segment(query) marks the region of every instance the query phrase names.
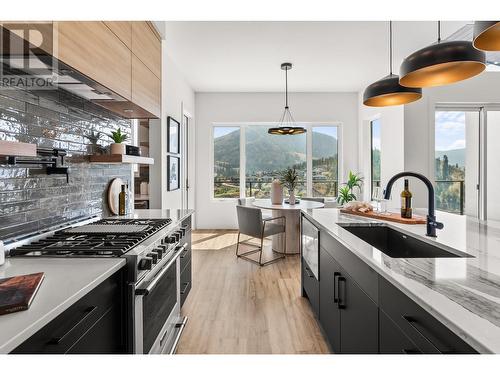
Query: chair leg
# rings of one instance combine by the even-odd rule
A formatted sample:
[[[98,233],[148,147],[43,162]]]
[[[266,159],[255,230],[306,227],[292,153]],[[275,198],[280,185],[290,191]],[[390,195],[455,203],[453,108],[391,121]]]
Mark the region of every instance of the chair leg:
[[[238,252],[240,239],[240,232],[238,231],[237,243],[236,248],[236,256],[238,256]]]
[[[262,266],[263,265],[262,262],[263,244],[264,237],[262,233],[261,238],[260,247],[259,264],[260,265]]]

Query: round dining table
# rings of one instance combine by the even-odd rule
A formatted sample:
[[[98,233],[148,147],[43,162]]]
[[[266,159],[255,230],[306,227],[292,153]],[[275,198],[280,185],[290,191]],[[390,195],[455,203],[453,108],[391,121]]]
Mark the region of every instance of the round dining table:
[[[286,203],[278,204],[274,204],[269,200],[254,200],[253,205],[258,208],[272,210],[272,217],[277,217],[284,216],[286,220],[285,235],[281,234],[275,235],[272,238],[272,247],[274,251],[287,254],[300,254],[300,211],[303,209],[311,209],[322,208],[326,205],[320,202],[303,200],[293,205]],[[286,249],[283,243],[286,239]]]

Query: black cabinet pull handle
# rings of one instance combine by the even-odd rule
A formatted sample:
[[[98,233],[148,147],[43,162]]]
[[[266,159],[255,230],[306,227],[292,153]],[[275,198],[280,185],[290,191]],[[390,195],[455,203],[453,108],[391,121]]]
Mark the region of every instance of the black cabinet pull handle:
[[[416,349],[402,349],[402,353],[405,354],[422,354],[422,352],[420,350]]]
[[[346,307],[346,290],[345,292],[346,284],[346,278],[342,276],[339,276],[337,285],[338,287],[338,301],[337,305],[339,309],[345,309]],[[342,295],[342,299],[341,297],[340,288],[341,281],[344,286]]]
[[[183,252],[181,256],[179,257],[181,258],[185,258],[185,257],[189,251],[190,249],[187,247],[186,247]]]
[[[305,269],[305,273],[306,271],[307,276],[311,278],[315,276],[311,273],[310,274],[310,270],[312,272],[306,265]]]
[[[415,325],[419,322],[414,318],[410,316],[404,315],[402,315],[403,318],[416,333],[434,349],[436,353],[442,353],[427,336]]]
[[[185,294],[185,293],[188,288],[190,284],[190,282],[186,282],[184,283],[185,285],[182,291],[180,291],[180,294]]]
[[[97,310],[97,306],[90,306],[85,309],[82,318],[78,321],[67,331],[62,335],[58,337],[51,338],[48,342],[49,345],[57,345],[61,343],[63,341],[79,326],[90,316]]]
[[[337,287],[338,289],[337,283],[337,279],[341,274],[338,272],[334,272],[334,278],[333,289],[334,293],[333,298],[334,303],[338,303],[338,298]]]

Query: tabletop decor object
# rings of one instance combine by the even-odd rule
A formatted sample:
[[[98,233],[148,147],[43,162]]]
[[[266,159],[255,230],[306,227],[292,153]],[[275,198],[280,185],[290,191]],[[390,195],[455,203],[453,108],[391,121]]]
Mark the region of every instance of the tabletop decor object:
[[[93,129],[92,128],[88,135],[84,135],[90,142],[91,154],[103,154],[104,152],[103,148],[98,142],[101,138],[102,133],[98,132]]]
[[[297,185],[299,176],[295,168],[288,168],[281,172],[281,180],[283,184],[287,189],[289,194],[289,204],[294,206],[295,202],[295,189]]]
[[[110,134],[108,136],[115,142],[110,145],[110,153],[112,154],[116,154],[121,155],[125,154],[125,144],[122,143],[127,139],[127,134],[125,134],[121,132],[121,128],[118,128],[118,130],[114,131]]]
[[[342,185],[339,189],[337,200],[340,206],[352,201],[358,200],[354,191],[356,188],[360,191],[363,184],[363,178],[358,173],[354,173],[349,170],[348,181]]]
[[[271,202],[274,204],[281,204],[283,201],[283,188],[281,183],[279,179],[275,179],[272,181],[271,188]]]

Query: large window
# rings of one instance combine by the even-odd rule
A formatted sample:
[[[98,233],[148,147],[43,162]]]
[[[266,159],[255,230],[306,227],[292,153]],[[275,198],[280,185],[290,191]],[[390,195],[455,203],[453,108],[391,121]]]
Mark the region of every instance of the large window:
[[[247,197],[265,198],[270,197],[270,189],[272,180],[284,169],[289,167],[293,167],[297,170],[300,179],[296,192],[297,196],[305,195],[306,191],[305,185],[306,175],[306,134],[290,136],[280,136],[267,134],[269,126],[254,125],[256,126],[247,126],[245,130],[245,158],[246,162],[245,179],[245,193]]]
[[[376,119],[370,122],[371,136],[371,193],[373,197],[374,188],[380,186],[381,176],[381,128],[380,119]]]
[[[213,165],[214,187],[214,198],[240,198],[240,180],[239,176],[240,170],[240,127],[217,127],[213,127],[213,147],[214,157]]]
[[[463,214],[465,207],[465,186],[466,164],[466,121],[467,113],[463,111],[435,111],[435,174],[436,196],[436,207],[441,210],[450,212]]]
[[[275,124],[247,124],[235,126],[213,126],[213,173],[214,179],[213,198],[237,198],[241,196],[260,198],[266,198],[270,196],[270,189],[272,180],[277,177],[282,170],[289,167],[295,168],[299,175],[299,182],[296,192],[297,196],[332,197],[336,196],[338,184],[338,140],[339,136],[338,127],[330,124],[321,125],[301,124],[307,128],[307,133],[293,136],[280,136],[268,134],[268,128]],[[244,177],[240,182],[240,175]]]

